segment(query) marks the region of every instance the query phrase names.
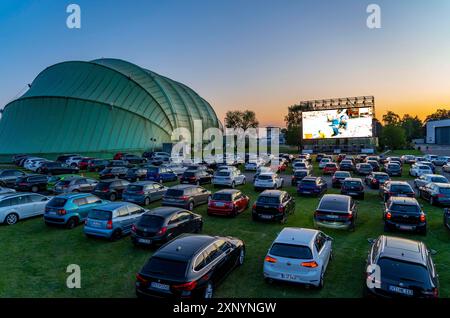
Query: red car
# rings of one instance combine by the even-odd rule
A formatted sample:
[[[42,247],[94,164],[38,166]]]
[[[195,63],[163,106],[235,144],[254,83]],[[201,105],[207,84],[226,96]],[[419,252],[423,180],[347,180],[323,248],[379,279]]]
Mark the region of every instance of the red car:
[[[113,160],[122,160],[122,157],[128,153],[126,153],[119,152],[115,154],[113,158]]]
[[[336,163],[327,163],[323,169],[323,174],[334,174],[337,170],[338,172],[338,167]]]
[[[88,164],[89,166],[89,161],[95,158],[87,157],[85,157],[79,161],[78,166],[80,170],[87,170]]]
[[[208,215],[236,216],[240,213],[244,212],[248,208],[250,200],[248,196],[244,195],[241,191],[234,189],[225,189],[214,193],[210,201],[209,200],[207,211]]]

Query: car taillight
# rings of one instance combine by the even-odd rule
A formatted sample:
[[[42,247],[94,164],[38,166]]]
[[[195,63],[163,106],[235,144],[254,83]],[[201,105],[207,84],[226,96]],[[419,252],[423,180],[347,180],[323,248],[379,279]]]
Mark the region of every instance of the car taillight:
[[[143,277],[138,273],[136,275],[136,280],[141,283],[148,283],[148,280]]]
[[[438,298],[439,296],[439,292],[438,288],[434,287],[436,288],[433,288],[433,297]]]
[[[425,214],[421,214],[420,216],[420,220],[421,222],[425,222],[426,221],[426,217]]]
[[[270,256],[266,256],[265,258],[265,262],[274,263],[278,262],[277,261],[277,259]]]
[[[392,214],[389,212],[387,212],[386,217],[386,219],[390,220],[392,218]]]
[[[136,193],[139,194],[143,195],[144,193],[144,191],[140,191]]]
[[[255,211],[256,207],[256,203],[254,203],[252,207],[252,209],[254,209]]]
[[[284,207],[281,205],[279,205],[278,210],[279,212],[283,213],[284,211]]]
[[[167,229],[167,227],[162,227],[157,233],[157,235],[164,235],[166,233]]]
[[[371,183],[372,182],[373,183],[377,183],[377,179],[372,179]]]
[[[59,215],[65,215],[67,213],[65,209],[59,209],[58,212]]]
[[[133,223],[131,230],[132,232],[136,232],[136,227]]]
[[[109,220],[106,225],[107,230],[108,229],[112,229],[112,220]]]
[[[312,261],[308,262],[302,262],[301,265],[303,267],[314,268],[318,267],[318,265],[315,261]]]
[[[109,190],[109,188],[105,188],[107,189],[103,189],[102,192],[108,192]]]
[[[176,290],[185,291],[190,291],[194,290],[197,285],[197,281],[193,281],[186,283],[177,285],[173,285],[172,288]]]
[[[186,201],[190,198],[187,196],[181,196],[180,199],[184,201]]]

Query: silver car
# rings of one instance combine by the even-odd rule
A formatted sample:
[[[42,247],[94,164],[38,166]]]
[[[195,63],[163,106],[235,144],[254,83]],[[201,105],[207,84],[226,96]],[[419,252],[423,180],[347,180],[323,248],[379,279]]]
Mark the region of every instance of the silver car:
[[[49,197],[38,194],[32,193],[12,193],[10,194],[6,194],[0,195],[0,222],[8,225],[12,225],[18,222],[19,220],[45,214],[45,207],[49,199]]]
[[[266,281],[271,282],[275,280],[280,281],[284,281],[309,285],[321,288],[324,286],[324,277],[328,264],[332,257],[332,245],[333,239],[322,232],[314,229],[296,228],[291,228],[287,227],[282,230],[272,244],[265,258],[263,268],[263,274]]]
[[[448,179],[445,177],[441,175],[433,174],[424,174],[414,180],[414,185],[417,189],[431,182],[438,183],[449,183]]]
[[[58,194],[76,192],[85,192],[87,193],[93,191],[97,184],[98,184],[98,180],[82,177],[76,176],[65,178],[63,180],[59,181],[55,184],[54,188],[54,192]]]
[[[233,188],[238,185],[244,185],[246,182],[246,177],[239,170],[235,170],[229,169],[231,170],[220,170],[215,173],[212,179],[212,184],[215,186],[221,185],[222,186],[228,186],[232,188]]]

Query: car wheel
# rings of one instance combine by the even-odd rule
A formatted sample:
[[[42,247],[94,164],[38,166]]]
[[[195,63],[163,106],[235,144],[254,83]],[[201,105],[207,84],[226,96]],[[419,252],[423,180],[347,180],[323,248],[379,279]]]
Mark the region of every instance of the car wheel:
[[[66,226],[67,229],[71,229],[75,228],[78,222],[77,221],[75,218],[71,218],[67,221]]]
[[[7,215],[4,222],[5,222],[6,225],[12,225],[16,224],[19,218],[19,216],[15,213],[11,213]]]
[[[196,228],[195,233],[200,233],[201,232],[203,227],[203,223],[200,223],[198,227]]]
[[[144,205],[146,206],[150,204],[151,202],[150,198],[149,197],[145,197],[144,201]]]
[[[194,202],[190,201],[188,204],[188,209],[189,211],[193,211],[194,207]]]
[[[38,186],[32,186],[31,189],[32,192],[34,193],[38,192],[39,189]]]
[[[204,292],[204,298],[207,299],[213,298],[214,292],[213,282],[209,281],[206,286]]]
[[[238,266],[242,266],[244,264],[245,258],[245,249],[243,248],[241,248],[238,259]]]
[[[112,193],[109,198],[111,202],[112,201],[115,201],[117,198],[116,194]]]
[[[273,279],[271,278],[266,277],[265,279],[264,279],[266,283],[271,284],[273,284]]]
[[[115,230],[112,234],[110,239],[111,241],[115,241],[119,240],[122,236],[122,232],[119,230]]]
[[[233,188],[234,190],[235,186],[235,182],[233,181],[231,184],[231,188]]]
[[[319,283],[317,287],[319,289],[323,289],[324,285],[324,275],[323,270],[320,275],[320,279]]]

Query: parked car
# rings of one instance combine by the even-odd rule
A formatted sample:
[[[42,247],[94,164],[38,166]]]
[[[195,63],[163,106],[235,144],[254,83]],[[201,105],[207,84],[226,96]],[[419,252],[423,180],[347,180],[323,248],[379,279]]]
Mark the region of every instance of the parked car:
[[[30,192],[46,191],[47,187],[47,180],[48,180],[47,176],[43,175],[24,175],[26,176],[18,177],[14,186],[14,189],[19,192],[27,192],[32,191]]]
[[[320,195],[325,192],[327,191],[327,184],[325,180],[321,177],[317,177],[309,176],[311,177],[306,177],[301,180],[298,184],[297,189],[297,193],[300,195]]]
[[[242,193],[241,191],[233,189],[227,189],[225,190],[221,190],[213,194],[211,199],[208,203],[207,211],[208,215],[213,215],[232,216],[234,217],[243,212],[248,208],[250,202],[250,198]]]
[[[87,193],[92,192],[98,183],[98,180],[77,176],[72,177],[68,177],[61,180],[56,183],[52,191],[57,194],[76,192],[83,192]]]
[[[122,167],[129,168],[133,167],[133,165],[127,161],[123,160],[110,160],[106,167],[109,168],[118,167]]]
[[[229,170],[231,171],[224,170],[220,170],[215,173],[212,179],[212,183],[215,187],[218,186],[227,186],[233,188],[238,185],[245,185],[246,183],[246,179],[245,175],[240,172],[240,170],[236,169],[234,170]]]
[[[92,172],[97,172],[101,171],[106,168],[109,164],[109,160],[103,159],[94,159],[89,161],[87,169]]]
[[[130,154],[126,154],[122,156],[121,160],[123,160],[131,164],[136,164],[134,165],[146,163],[147,161],[147,159],[136,155]]]
[[[450,161],[450,157],[448,156],[438,156],[437,158],[432,160],[431,163],[436,166],[442,166],[446,164],[446,163]]]
[[[436,173],[436,168],[434,164],[428,161],[421,161],[420,164],[428,166],[431,170],[433,174]]]
[[[381,169],[381,167],[378,161],[373,160],[369,160],[368,162],[367,160],[367,164],[371,165],[373,173],[374,172],[379,172]]]
[[[369,156],[366,154],[360,154],[356,156],[355,161],[357,163],[363,163],[367,160],[365,159]]]
[[[396,163],[400,165],[401,166],[402,166],[402,162],[403,163],[400,157],[392,156],[386,158],[387,163]]]
[[[289,195],[286,191],[274,190],[264,190],[258,197],[252,208],[252,219],[255,220],[278,221],[285,224],[289,215],[295,213],[295,199]]]
[[[162,164],[161,166],[168,169],[172,171],[178,176],[182,175],[187,169],[188,168],[182,165],[183,164],[174,163],[171,163],[167,164]]]
[[[315,160],[318,164],[320,162],[322,158],[326,156],[326,154],[322,153],[318,153],[316,156]]]
[[[272,172],[270,173],[263,173],[257,176],[257,177],[254,181],[254,187],[255,191],[259,191],[267,189],[278,189],[283,187],[284,181],[278,174]]]
[[[347,178],[342,182],[341,189],[341,194],[343,195],[347,195],[353,197],[353,198],[364,199],[364,184],[361,178]]]
[[[419,196],[425,200],[429,201],[431,205],[439,204],[440,205],[450,205],[450,183],[443,183],[431,182],[419,188]]]
[[[163,197],[162,204],[164,206],[172,206],[181,207],[187,209],[191,211],[197,206],[208,203],[211,197],[211,192],[207,190],[202,187],[194,185],[189,185],[186,184],[182,185],[177,185],[169,188]]]
[[[403,297],[408,298],[437,298],[439,294],[439,285],[438,276],[431,255],[432,253],[423,242],[383,235],[376,239],[370,239],[371,247],[368,254],[366,271],[368,275],[366,279],[364,293],[368,296],[375,296],[383,298]],[[379,277],[374,274],[370,280],[369,278],[372,272],[374,272],[374,268],[378,269]]]
[[[135,167],[127,170],[127,172],[124,178],[125,179],[131,182],[146,180],[147,176],[147,168],[143,167]]]
[[[205,171],[186,170],[180,178],[180,183],[183,184],[194,184],[198,185],[207,184],[211,183],[212,179],[212,175]]]
[[[109,179],[107,180],[102,180],[97,184],[92,193],[103,199],[106,199],[111,201],[115,201],[122,198],[123,192],[129,184],[129,181],[118,179]]]
[[[396,197],[410,197],[414,198],[415,197],[415,193],[413,189],[407,182],[403,181],[388,181],[383,184],[383,185],[379,187],[379,192],[381,199],[382,197],[385,203],[389,198],[393,196]]]
[[[113,160],[122,160],[124,156],[128,154],[129,153],[118,152],[113,156]]]
[[[388,162],[384,165],[384,169],[387,174],[392,177],[393,176],[402,176],[402,168],[400,164],[396,162]]]
[[[64,165],[67,161],[68,160],[73,157],[79,157],[82,155],[76,154],[65,154],[58,156],[56,160],[57,162],[64,163]]]
[[[44,221],[46,225],[57,225],[64,226],[69,229],[71,229],[84,222],[91,210],[104,204],[108,203],[109,201],[103,200],[92,194],[84,193],[69,193],[52,197],[45,207]]]
[[[366,162],[371,161],[381,162],[380,161],[380,157],[378,156],[370,155],[368,156],[367,156],[365,160]]]
[[[389,175],[387,173],[381,172],[372,172],[372,173],[367,176],[366,175],[365,182],[370,188],[375,189],[379,189],[381,185],[382,186],[387,182],[391,180]]]
[[[45,196],[39,194],[25,193],[8,193],[6,194],[0,195],[0,223],[3,223],[7,225],[11,225],[16,224],[20,220],[44,214],[45,210],[45,206],[49,198]]]
[[[329,158],[324,157],[324,159],[323,157],[319,163],[319,169],[323,169],[327,164],[332,163],[332,160]]]
[[[444,172],[450,173],[450,162],[449,162],[443,166],[442,169]]]
[[[203,298],[212,298],[217,287],[232,270],[244,263],[245,253],[245,246],[243,241],[236,238],[203,235],[185,234],[167,243],[153,254],[136,276],[136,293],[138,297]]]
[[[246,162],[244,168],[247,171],[256,171],[260,166],[261,165],[259,161],[255,161],[257,162]]]
[[[168,188],[159,183],[151,181],[139,181],[127,185],[127,186],[123,192],[122,197],[124,201],[130,202],[147,206],[152,202],[162,199]]]
[[[93,209],[89,212],[85,222],[84,230],[84,234],[89,237],[99,237],[106,238],[112,241],[117,240],[130,233],[133,225],[144,213],[148,211],[141,207],[132,203],[126,202],[112,202],[100,206]]]
[[[202,216],[181,208],[173,207],[158,207],[145,213],[136,221],[132,227],[131,236],[131,240],[134,245],[143,245],[147,246],[165,243],[184,233],[197,233],[201,232],[203,225]]]
[[[428,174],[433,174],[433,172],[432,170],[428,165],[418,164],[417,163],[412,165],[409,171],[410,176],[420,177],[421,175]]]
[[[88,157],[84,157],[78,162],[78,166],[79,170],[88,170],[89,164],[95,158]]]
[[[85,157],[81,156],[73,156],[75,157],[70,157],[70,158],[66,160],[65,164],[66,164],[71,167],[78,167],[79,169],[79,165],[80,161]]]
[[[337,171],[339,170],[337,163],[328,163],[324,166],[323,170],[323,174],[325,175],[329,175],[333,174]]]
[[[34,157],[27,159],[24,164],[24,168],[31,171],[36,172],[37,172],[39,168],[43,163],[48,161],[47,159]]]
[[[15,169],[3,169],[5,170],[0,170],[0,186],[3,187],[14,187],[15,184],[18,178],[27,175],[23,171]]]
[[[256,172],[253,178],[253,181],[255,181],[257,177],[261,174],[267,173],[271,173],[273,172],[271,168],[269,167],[261,166],[263,167],[259,167]]]
[[[293,186],[297,186],[298,182],[300,182],[303,178],[311,175],[309,170],[299,169],[301,170],[295,170],[291,178],[291,185]]]
[[[355,169],[357,174],[361,175],[359,176],[364,176],[368,175],[373,172],[373,166],[367,163],[358,163]]]
[[[297,283],[323,288],[324,284],[324,277],[329,263],[332,258],[332,243],[333,239],[322,232],[317,230],[300,228],[284,228],[278,235],[269,249],[264,261],[263,272],[264,277],[267,282],[277,281],[281,281]]]
[[[53,162],[47,161],[48,162],[44,162],[38,169],[37,172],[43,174],[51,175],[70,174],[77,174],[79,171],[78,167],[72,167],[66,164],[61,163],[57,162]]]
[[[310,164],[306,161],[295,161],[292,165],[293,170],[300,170],[298,169],[310,170],[312,173],[313,168],[311,164]]]
[[[16,165],[19,165],[19,162],[24,159],[30,156],[26,154],[17,154],[12,156],[12,163]]]
[[[332,187],[335,188],[341,188],[342,182],[347,178],[351,178],[351,176],[350,172],[346,171],[336,171],[333,176],[332,179]]]
[[[314,214],[313,220],[316,227],[325,227],[337,229],[345,229],[354,230],[355,228],[357,217],[357,202],[351,197],[346,195],[332,194],[327,194],[322,197]]]
[[[449,183],[448,179],[445,177],[441,175],[433,174],[423,174],[414,180],[414,186],[417,188],[419,188],[431,182],[438,183]]]
[[[355,170],[355,168],[354,164],[351,160],[345,159],[340,162],[340,166],[339,166],[341,171],[349,171],[351,172]]]
[[[416,160],[414,155],[402,155],[400,158],[401,162],[404,164],[414,164]]]
[[[154,166],[148,166],[146,167],[147,171],[147,180],[154,181],[161,183],[165,182],[176,181],[178,178],[177,174],[174,173],[171,169],[161,166],[158,167]]]
[[[383,219],[385,223],[384,227],[385,231],[398,230],[414,231],[425,235],[427,231],[427,225],[426,216],[420,205],[415,198],[395,197],[390,197],[388,201],[385,203],[383,215]]]
[[[127,176],[128,168],[124,167],[108,167],[99,172],[99,178],[100,180],[107,179],[120,178],[124,178]]]

